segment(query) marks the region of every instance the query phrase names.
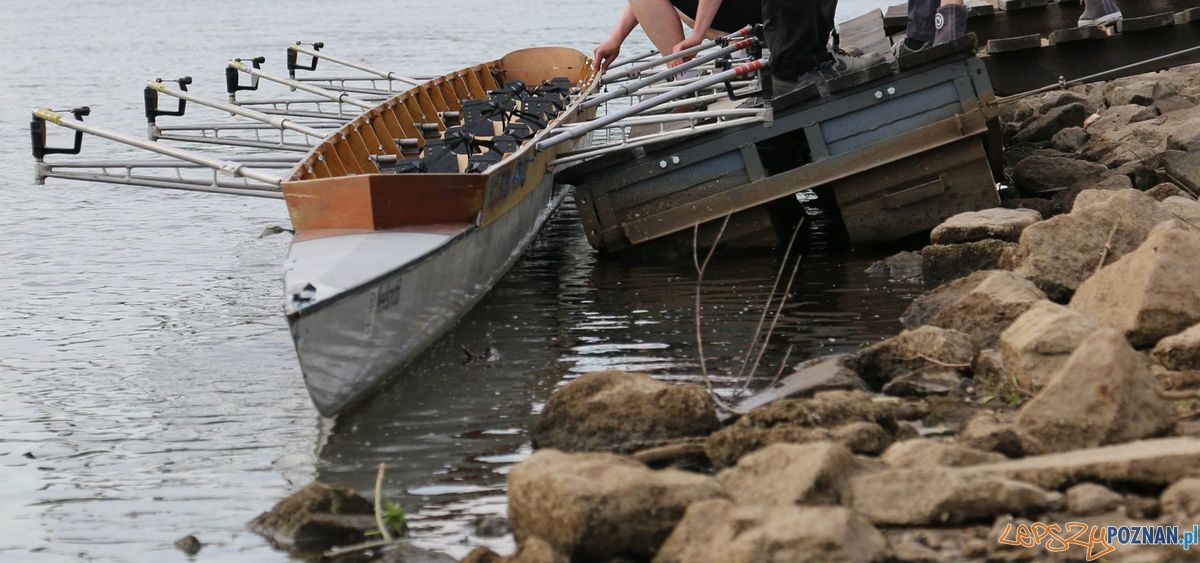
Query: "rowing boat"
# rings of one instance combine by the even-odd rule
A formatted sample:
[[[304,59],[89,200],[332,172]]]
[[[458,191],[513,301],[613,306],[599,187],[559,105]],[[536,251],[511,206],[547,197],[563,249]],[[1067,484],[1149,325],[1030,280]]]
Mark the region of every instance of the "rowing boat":
[[[589,91],[591,74],[586,56],[566,48],[536,48],[513,52],[496,61],[442,76],[395,96],[351,121],[310,152],[282,185],[295,233],[284,274],[285,309],[306,385],[319,412],[331,416],[367,394],[441,336],[487,292],[517,260],[565,195],[545,166],[558,151],[533,151],[534,144],[559,123],[588,117],[588,111],[576,112],[581,92]],[[467,171],[479,155],[446,153],[452,172],[386,173],[388,164],[401,169],[403,160],[379,159],[367,149],[402,132],[404,137],[426,144],[419,131],[423,124],[438,124],[443,140],[470,122],[471,101],[483,101],[506,84],[540,85],[566,77],[574,94],[560,113],[540,125],[541,130],[480,173]],[[509,114],[481,125],[497,129],[519,122]],[[446,127],[447,114],[465,121],[463,126]],[[394,156],[402,156],[403,146],[382,144]]]
[[[689,135],[769,120],[769,109],[688,111],[726,95],[749,96],[761,92],[764,61],[756,26],[673,54],[641,53],[613,63],[604,79],[594,74],[587,56],[571,48],[545,47],[515,51],[493,61],[428,79],[414,78],[328,54],[321,42],[288,45],[286,78],[263,69],[264,57],[227,60],[225,71],[226,102],[190,92],[192,77],[147,82],[144,93],[148,140],[84,123],[91,109],[35,109],[30,126],[37,185],[50,178],[285,200],[294,232],[284,272],[284,308],[307,389],[320,413],[330,417],[365,399],[447,331],[486,294],[520,256],[566,195],[555,174],[575,163],[647,143],[678,138],[681,132],[669,129],[630,142],[628,128],[693,122]],[[148,159],[46,161],[48,155],[79,155],[86,134],[163,157]],[[163,123],[162,118],[184,116],[191,104],[232,117],[232,121]],[[48,123],[75,131],[72,147],[47,146]],[[298,71],[315,71],[320,60],[356,71],[352,76],[299,76]],[[263,98],[259,83],[285,87],[290,95]],[[178,144],[219,146],[217,151],[192,151]],[[169,108],[159,102],[164,95],[177,101]]]

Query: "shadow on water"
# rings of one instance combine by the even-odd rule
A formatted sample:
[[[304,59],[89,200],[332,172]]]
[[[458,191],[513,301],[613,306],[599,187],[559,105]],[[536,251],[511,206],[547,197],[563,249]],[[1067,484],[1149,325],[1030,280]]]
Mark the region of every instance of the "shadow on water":
[[[555,388],[581,374],[606,369],[637,370],[667,380],[700,382],[694,331],[695,270],[690,257],[634,263],[602,258],[590,248],[579,230],[575,208],[569,202],[502,282],[444,338],[414,362],[387,390],[337,420],[319,456],[319,478],[370,491],[379,462],[389,465],[384,495],[401,501],[409,512],[415,543],[461,556],[475,545],[487,544],[504,551],[512,548],[511,538],[477,538],[471,523],[476,517],[505,514],[504,479],[512,465],[531,454],[527,429]],[[758,386],[773,377],[791,347],[787,365],[821,355],[851,351],[900,330],[897,319],[920,288],[866,277],[864,270],[888,250],[851,251],[828,235],[837,228],[819,211],[810,211],[809,228],[800,245],[804,257],[756,379]],[[705,276],[702,298],[704,344],[708,367],[718,393],[732,394],[737,370],[779,266],[780,256],[718,251]]]

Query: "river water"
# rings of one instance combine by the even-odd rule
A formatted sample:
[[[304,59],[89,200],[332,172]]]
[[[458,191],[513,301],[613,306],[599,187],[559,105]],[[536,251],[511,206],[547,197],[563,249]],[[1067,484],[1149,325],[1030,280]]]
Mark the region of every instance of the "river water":
[[[586,50],[607,35],[620,0],[543,2],[466,0],[433,2],[285,1],[151,3],[110,0],[6,4],[0,25],[0,279],[0,561],[167,561],[185,559],[170,544],[181,535],[196,534],[206,546],[195,559],[214,561],[283,561],[289,558],[244,529],[247,521],[314,476],[369,491],[378,462],[389,464],[384,494],[406,506],[415,543],[459,556],[480,543],[511,550],[511,538],[475,538],[470,521],[481,515],[504,514],[504,474],[530,450],[525,430],[553,389],[580,373],[609,368],[642,370],[670,380],[697,374],[692,307],[695,274],[688,259],[637,265],[599,259],[586,244],[572,208],[564,209],[507,277],[457,328],[370,403],[333,421],[321,419],[308,402],[281,309],[280,266],[289,242],[287,235],[259,237],[265,226],[288,224],[285,208],[277,201],[50,181],[45,187],[32,185],[27,113],[35,106],[92,106],[89,122],[138,135],[145,129],[140,91],[145,79],[192,74],[198,93],[221,96],[224,59],[262,55],[278,70],[286,44],[297,39],[325,41],[331,53],[418,75],[439,74],[530,45],[565,44]],[[896,319],[917,289],[866,278],[862,272],[880,251],[846,251],[821,242],[823,218],[816,215],[817,236],[807,247],[793,292],[764,361],[764,376],[775,370],[790,346],[790,363],[830,352],[849,351],[899,329]],[[745,348],[779,262],[776,257],[717,254],[703,290],[705,347],[714,373],[724,373]],[[88,139],[84,155],[93,159],[134,155],[129,149]],[[860,0],[842,3],[842,20],[884,3]],[[649,44],[638,32],[628,43],[629,52]]]

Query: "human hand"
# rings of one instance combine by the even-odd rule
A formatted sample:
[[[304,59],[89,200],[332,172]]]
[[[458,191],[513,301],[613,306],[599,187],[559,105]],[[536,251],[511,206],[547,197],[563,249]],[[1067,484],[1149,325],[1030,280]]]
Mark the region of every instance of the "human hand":
[[[620,53],[621,46],[621,42],[610,38],[595,48],[593,55],[593,70],[597,72],[605,71],[616,59]]]
[[[699,36],[690,36],[677,44],[672,48],[671,55],[697,46],[701,44],[703,38]],[[683,57],[668,63],[668,67],[674,67],[685,63],[691,60],[693,57]]]

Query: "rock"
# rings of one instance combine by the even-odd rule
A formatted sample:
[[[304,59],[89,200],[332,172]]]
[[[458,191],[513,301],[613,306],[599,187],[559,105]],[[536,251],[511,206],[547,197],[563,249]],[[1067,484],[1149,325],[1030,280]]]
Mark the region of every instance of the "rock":
[[[1017,197],[1017,198],[1006,199],[1002,200],[1001,205],[1010,209],[1027,209],[1037,211],[1044,218],[1048,218],[1065,212],[1050,200],[1036,197],[1030,198]]]
[[[389,548],[382,557],[376,560],[379,563],[460,563],[454,557],[438,552],[422,548],[406,543],[400,543]]]
[[[948,395],[963,387],[964,380],[957,369],[945,368],[938,368],[916,372],[912,372],[899,376],[883,386],[882,391],[885,395],[900,397],[924,397]]]
[[[364,540],[365,532],[376,528],[373,505],[354,491],[346,488],[335,487],[319,481],[313,481],[277,504],[269,511],[261,514],[249,523],[249,528],[279,547],[304,551],[323,551],[334,546],[355,544]]]
[[[1069,213],[1076,208],[1104,201],[1116,192],[1122,190],[1129,190],[1134,187],[1128,176],[1111,174],[1093,180],[1083,181],[1070,188],[1054,194],[1051,200],[1065,212]],[[1084,196],[1081,201],[1080,196]]]
[[[1039,453],[1043,448],[1033,437],[1007,420],[1003,419],[994,413],[982,412],[967,421],[958,435],[958,441],[971,448],[982,451],[998,453],[1011,458],[1018,458]]]
[[[881,459],[896,468],[910,468],[931,466],[958,467],[999,462],[1006,459],[1002,454],[977,450],[952,443],[940,442],[923,438],[906,440],[893,444],[882,454]]]
[[[518,550],[509,558],[504,561],[504,563],[570,563],[571,559],[555,550],[549,543],[538,538],[534,537],[523,542],[518,546]]]
[[[1186,225],[1193,226],[1196,230],[1200,231],[1200,204],[1188,197],[1175,196],[1167,198],[1160,203],[1160,207],[1167,213],[1177,220],[1181,221]]]
[[[1011,386],[1011,381],[1005,373],[1002,356],[999,351],[992,349],[984,349],[977,355],[972,367],[973,375],[972,379],[976,386],[986,394],[993,395],[1005,396]]]
[[[587,374],[561,388],[551,396],[531,432],[534,448],[553,448],[565,451],[593,451],[624,450],[646,443],[708,434],[719,427],[714,401],[702,387],[695,385],[673,385],[659,382],[644,374],[610,371]]]
[[[982,270],[1007,269],[1015,266],[1013,262],[1018,249],[1018,245],[994,239],[975,242],[945,245],[939,244],[929,245],[922,249],[921,255],[923,260],[922,267],[927,283],[942,283]]]
[[[818,394],[808,399],[789,399],[777,401],[753,410],[725,428],[710,435],[705,444],[705,451],[716,468],[730,467],[746,454],[775,443],[802,443],[839,439],[834,429],[855,423],[863,422],[875,424],[888,433],[894,433],[897,428],[895,417],[899,404],[894,400],[876,400],[875,396],[861,392],[833,391]],[[859,434],[850,434],[856,442]]]
[[[671,467],[690,470],[703,471],[712,466],[704,450],[704,440],[699,438],[692,438],[674,443],[651,447],[631,453],[631,457],[649,467],[656,469]]]
[[[1100,119],[1087,126],[1087,132],[1093,135],[1119,132],[1132,124],[1138,123],[1154,119],[1157,115],[1153,110],[1143,106],[1131,104],[1127,104],[1110,107],[1102,112]]]
[[[1028,195],[1037,195],[1055,192],[1069,188],[1083,182],[1099,177],[1109,170],[1103,165],[1073,158],[1051,157],[1034,157],[1023,159],[1013,170],[1013,179],[1021,193]]]
[[[1161,183],[1146,191],[1146,193],[1157,201],[1162,202],[1171,197],[1182,197],[1187,198],[1189,195],[1173,183]]]
[[[886,430],[879,424],[872,422],[853,422],[833,428],[829,433],[830,439],[845,446],[855,453],[865,455],[879,455],[892,443],[902,430],[898,427],[894,430]]]
[[[1194,108],[1197,104],[1184,96],[1175,95],[1171,95],[1160,98],[1150,106],[1160,115],[1182,111]]]
[[[932,230],[931,241],[936,244],[949,244],[973,242],[989,239],[998,239],[1017,243],[1022,231],[1030,225],[1043,219],[1041,214],[1033,210],[1019,209],[993,208],[980,211],[960,213],[951,217]]]
[[[993,271],[984,271],[971,274],[966,277],[948,282],[920,296],[912,302],[900,319],[905,328],[912,329],[929,324],[933,318],[941,309],[958,300],[977,287],[985,279],[991,275]]]
[[[880,388],[896,378],[915,373],[930,373],[945,370],[948,366],[968,366],[949,368],[967,371],[978,350],[966,335],[956,331],[930,326],[924,326],[916,329],[902,332],[898,335],[865,348],[847,359],[847,366],[859,374],[873,388]]]
[[[784,504],[762,505],[738,505],[722,499],[693,504],[679,525],[663,545],[653,563],[697,563],[831,561],[862,563],[883,560],[887,550],[887,541],[866,519],[843,507],[804,507]]]
[[[920,254],[915,252],[901,252],[872,264],[865,272],[869,275],[879,277],[885,277],[893,281],[906,281],[920,283],[922,276]]]
[[[488,538],[505,536],[510,531],[505,517],[497,515],[484,515],[478,517],[473,520],[472,524],[476,536]]]
[[[1173,427],[1174,418],[1171,407],[1160,398],[1146,358],[1131,348],[1119,332],[1102,328],[1086,338],[1042,391],[1020,409],[1015,419],[1016,425],[1038,440],[1048,451],[1064,451],[1124,442],[1162,435]]]
[[[1103,87],[1106,104],[1110,107],[1129,105],[1150,106],[1156,99],[1154,94],[1155,84],[1151,81],[1145,80],[1133,83],[1112,82]]]
[[[1017,383],[1021,388],[1033,391],[1041,390],[1063,366],[1069,357],[1082,342],[1099,328],[1085,316],[1066,307],[1047,301],[1042,301],[1035,304],[1002,333],[999,346],[1006,375]]]
[[[1158,364],[1171,370],[1180,371],[1187,371],[1191,370],[1200,371],[1200,323],[1180,333],[1166,338],[1158,342],[1152,352],[1152,357]]]
[[[1185,478],[1174,483],[1164,491],[1160,498],[1160,503],[1164,513],[1181,515],[1193,520],[1200,517],[1200,478]]]
[[[540,538],[556,551],[573,560],[604,561],[615,558],[646,560],[652,557],[682,516],[688,505],[704,500],[724,497],[725,493],[713,477],[675,470],[654,471],[637,462],[611,454],[595,453],[569,454],[554,450],[542,450],[514,467],[508,477],[508,522],[519,544],[533,538]]]
[[[1089,516],[1113,511],[1123,504],[1123,497],[1104,486],[1092,483],[1082,483],[1069,488],[1065,493],[1065,499],[1066,509],[1071,515]]]
[[[1099,107],[1096,103],[1077,93],[1063,90],[1035,96],[1031,96],[1019,101],[1014,108],[1014,112],[1010,120],[1020,123],[1026,123],[1038,117],[1055,108],[1074,103],[1082,104],[1088,113],[1095,112]],[[1103,103],[1103,96],[1100,96],[1099,101]]]
[[[1110,243],[1106,258],[1109,263],[1138,248],[1155,225],[1170,218],[1151,197],[1134,190],[1118,191],[1105,201],[1077,208],[1069,214],[1058,216],[1031,226],[1022,233],[1018,254],[1021,263],[1016,272],[1031,280],[1055,301],[1066,301],[1079,286],[1095,272],[1107,243]]]
[[[1195,194],[1200,188],[1200,152],[1167,151],[1162,157],[1163,167],[1168,174],[1190,192]],[[1199,121],[1196,127],[1200,127]]]
[[[845,354],[840,354],[813,359],[799,364],[791,375],[784,377],[773,386],[747,398],[737,404],[739,410],[751,410],[781,399],[811,396],[819,392],[835,390],[867,390],[867,385],[854,370],[845,365],[850,356]]]
[[[478,546],[466,555],[459,563],[505,563],[505,558],[492,550],[486,546]]]
[[[1081,285],[1070,303],[1070,307],[1088,316],[1096,322],[1122,331],[1131,344],[1138,347],[1151,347],[1163,338],[1180,332],[1200,321],[1200,274],[1200,231],[1173,220],[1158,226],[1139,248],[1105,267]]]
[[[181,551],[190,556],[196,555],[203,547],[202,543],[193,535],[188,535],[175,541],[174,546]]]
[[[1055,495],[1027,483],[954,468],[924,467],[861,473],[851,478],[848,485],[849,506],[877,525],[904,526],[929,525],[953,525],[972,522],[989,521],[997,515],[1008,514],[1036,514],[1057,500]]]
[[[1080,126],[1091,112],[1083,105],[1079,103],[1070,103],[1052,109],[1026,123],[1014,137],[1015,142],[1034,142],[1050,140],[1058,131],[1068,127]]]
[[[1113,482],[1131,486],[1161,488],[1187,477],[1196,476],[1200,465],[1200,438],[1163,438],[1159,439],[1138,441],[1117,445],[1045,455],[963,468],[958,471],[986,473],[1028,482],[1046,489],[1057,490],[1081,482]]]
[[[1145,191],[1167,180],[1160,171],[1162,166],[1160,155],[1154,155],[1148,158],[1132,160],[1116,168],[1110,174],[1124,176],[1130,178],[1135,189]]]
[[[848,448],[838,443],[830,442],[815,442],[806,444],[776,443],[742,457],[734,467],[721,471],[716,477],[734,501],[740,504],[773,503],[817,505],[835,505],[840,503],[848,477],[864,469]]]
[[[1060,130],[1051,139],[1051,145],[1057,150],[1067,153],[1076,153],[1080,151],[1086,143],[1088,136],[1085,130],[1081,127],[1071,127]]]
[[[998,343],[1000,335],[1013,321],[1037,302],[1045,299],[1046,295],[1031,282],[1012,272],[1004,271],[991,271],[977,286],[955,301],[940,309],[930,321],[931,325],[959,331],[966,334],[980,348],[992,348]]]

